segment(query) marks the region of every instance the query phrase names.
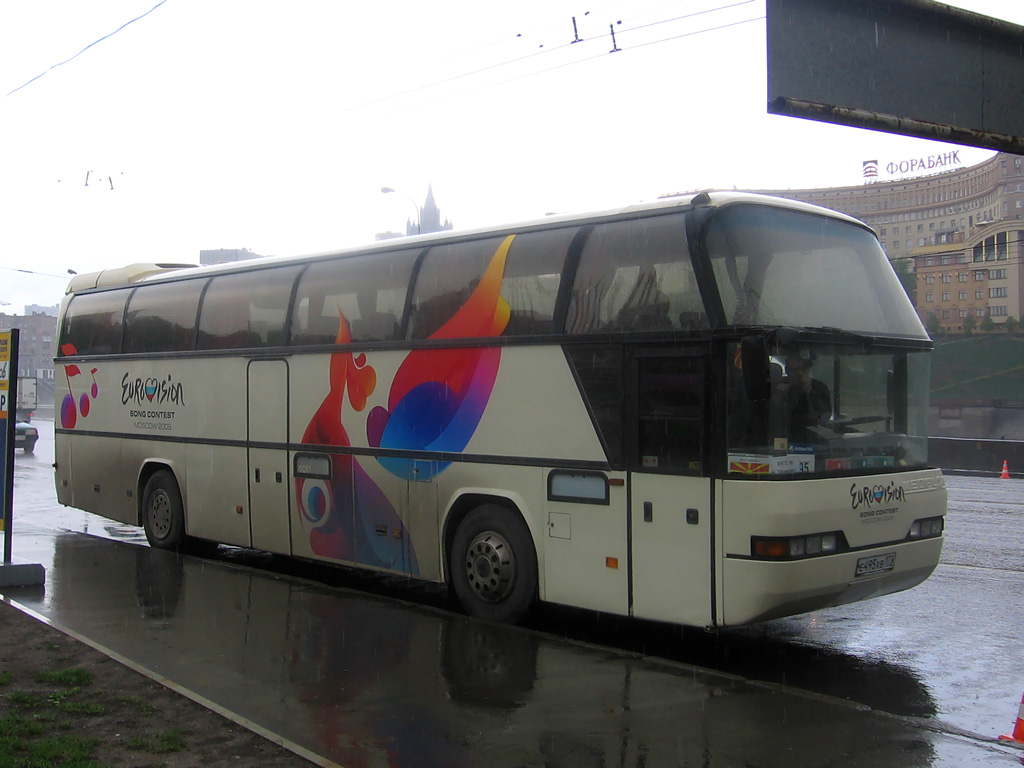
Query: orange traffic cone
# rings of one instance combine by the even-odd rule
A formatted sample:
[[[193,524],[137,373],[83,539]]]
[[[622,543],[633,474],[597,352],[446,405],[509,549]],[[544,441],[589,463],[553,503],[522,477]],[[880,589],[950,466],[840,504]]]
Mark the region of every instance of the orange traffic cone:
[[[999,740],[1012,741],[1020,744],[1024,744],[1024,696],[1022,700],[1012,735],[1000,735]]]
[[[1001,479],[1010,479],[1010,475],[1008,469],[1008,461],[1004,459],[1001,476],[1000,475]]]

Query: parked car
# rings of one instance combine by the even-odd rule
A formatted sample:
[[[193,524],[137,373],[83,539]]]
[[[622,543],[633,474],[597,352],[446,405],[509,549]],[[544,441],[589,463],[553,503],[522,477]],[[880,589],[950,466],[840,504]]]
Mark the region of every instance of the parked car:
[[[15,448],[22,448],[25,453],[33,453],[35,445],[38,439],[38,431],[36,427],[29,423],[25,422],[16,422],[15,429]]]

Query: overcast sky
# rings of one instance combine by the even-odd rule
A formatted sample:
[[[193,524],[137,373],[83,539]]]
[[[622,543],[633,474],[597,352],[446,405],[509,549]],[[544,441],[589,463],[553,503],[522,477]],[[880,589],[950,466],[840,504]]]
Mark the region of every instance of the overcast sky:
[[[766,114],[765,0],[556,0],[400,2],[189,0],[8,0],[0,5],[0,153],[0,305],[0,311],[22,313],[25,303],[56,304],[65,291],[68,269],[84,272],[140,261],[197,262],[200,249],[246,248],[266,256],[318,252],[371,241],[377,231],[401,231],[431,183],[441,212],[460,229],[535,218],[550,212],[595,210],[705,187],[750,189],[822,187],[860,183],[864,159],[897,160],[948,151],[947,145]],[[1024,25],[1021,0],[958,0],[950,4]],[[964,164],[981,162],[992,152],[960,148]]]

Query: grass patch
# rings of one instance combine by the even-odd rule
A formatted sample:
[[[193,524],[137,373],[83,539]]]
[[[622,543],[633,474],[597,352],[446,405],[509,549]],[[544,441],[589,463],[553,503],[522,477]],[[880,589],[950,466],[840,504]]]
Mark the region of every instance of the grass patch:
[[[90,759],[98,742],[94,739],[68,733],[46,738],[39,738],[45,734],[45,726],[34,718],[27,718],[11,713],[0,719],[0,768],[47,768],[52,765],[64,768],[98,768],[98,764]]]
[[[13,678],[12,673],[5,671],[0,673],[0,686],[6,685],[12,682]]]
[[[44,705],[45,701],[43,697],[21,690],[11,692],[10,699],[11,704],[18,708],[35,709]]]
[[[184,735],[178,729],[171,729],[158,735],[153,740],[140,737],[134,737],[126,741],[126,748],[131,750],[142,751],[158,754],[182,751],[186,746]]]
[[[35,681],[39,683],[48,684],[80,687],[90,685],[93,679],[92,673],[85,670],[72,668],[74,669],[54,671],[42,671],[36,674]]]
[[[158,710],[150,702],[134,696],[118,696],[116,700],[120,704],[126,708],[134,710],[141,715],[148,715],[153,714]]]

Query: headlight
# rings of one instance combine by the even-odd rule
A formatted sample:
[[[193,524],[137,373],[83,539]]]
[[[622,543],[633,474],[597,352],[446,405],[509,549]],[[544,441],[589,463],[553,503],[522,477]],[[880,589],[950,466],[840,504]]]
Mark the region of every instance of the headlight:
[[[787,560],[800,559],[834,554],[845,548],[845,540],[841,532],[830,532],[806,536],[790,537],[751,537],[751,555],[758,559]]]
[[[933,517],[916,520],[912,523],[907,536],[908,539],[914,540],[937,537],[941,535],[944,529],[944,517]]]

